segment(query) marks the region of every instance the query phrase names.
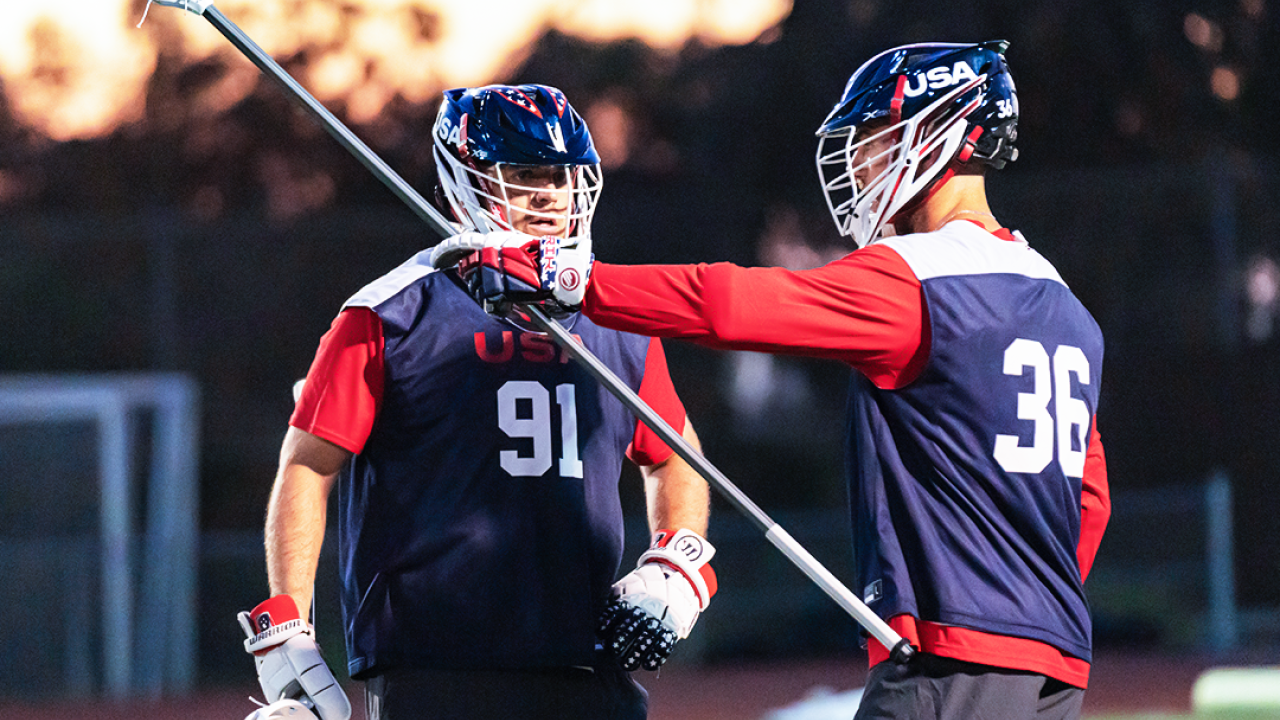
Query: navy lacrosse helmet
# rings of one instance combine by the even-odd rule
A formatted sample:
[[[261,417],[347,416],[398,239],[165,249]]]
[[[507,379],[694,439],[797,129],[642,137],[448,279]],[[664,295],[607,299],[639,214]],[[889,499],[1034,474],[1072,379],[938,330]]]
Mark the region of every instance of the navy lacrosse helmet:
[[[485,231],[519,229],[532,233],[570,238],[589,236],[591,222],[602,185],[600,162],[587,126],[559,89],[543,85],[500,85],[446,90],[433,130],[434,155],[441,194],[465,229]],[[516,218],[534,218],[534,225],[514,229],[512,221]],[[530,203],[528,196],[542,192],[543,201]]]
[[[828,205],[839,231],[863,246],[877,238],[885,224],[935,186],[950,162],[981,163],[998,169],[1017,157],[1015,143],[1018,108],[1016,90],[1003,55],[1008,44],[1005,40],[972,44],[932,43],[901,46],[881,53],[864,64],[850,78],[840,100],[818,130],[817,166]]]

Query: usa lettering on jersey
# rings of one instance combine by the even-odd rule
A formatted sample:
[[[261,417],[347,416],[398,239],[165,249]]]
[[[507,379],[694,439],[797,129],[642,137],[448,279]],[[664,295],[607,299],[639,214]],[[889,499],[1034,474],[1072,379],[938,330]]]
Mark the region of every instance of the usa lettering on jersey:
[[[514,333],[510,331],[502,331],[500,338],[492,339],[483,331],[477,331],[474,335],[474,346],[478,358],[487,363],[503,363],[511,361],[519,352],[519,357],[528,362],[547,363],[558,362],[562,364],[567,363],[571,358],[570,354],[554,342],[546,335],[535,333]],[[578,334],[572,335],[580,344],[582,340]]]

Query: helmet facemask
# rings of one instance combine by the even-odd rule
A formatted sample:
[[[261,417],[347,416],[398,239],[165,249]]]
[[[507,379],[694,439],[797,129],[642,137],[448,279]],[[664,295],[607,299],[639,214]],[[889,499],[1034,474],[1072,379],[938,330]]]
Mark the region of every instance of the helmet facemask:
[[[860,248],[878,239],[884,227],[918,198],[922,198],[964,146],[969,127],[966,117],[982,104],[981,92],[958,108],[954,106],[960,99],[986,83],[986,74],[955,87],[912,117],[900,120],[892,116],[860,125],[850,125],[820,134],[816,162],[827,204],[840,234],[851,236]]]
[[[519,229],[531,235],[554,235],[570,241],[590,235],[591,224],[602,186],[602,175],[599,164],[583,165],[528,165],[505,163],[484,164],[462,159],[437,137],[435,141],[435,156],[442,191],[455,215],[466,228],[484,232]]]

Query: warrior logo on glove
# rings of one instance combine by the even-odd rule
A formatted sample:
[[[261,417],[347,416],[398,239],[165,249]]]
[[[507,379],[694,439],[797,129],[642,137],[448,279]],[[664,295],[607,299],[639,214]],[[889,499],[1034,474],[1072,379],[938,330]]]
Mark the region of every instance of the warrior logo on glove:
[[[679,535],[679,540],[670,543],[675,551],[682,554],[690,562],[697,562],[701,557],[707,546],[702,538],[690,531]],[[669,542],[669,538],[673,540],[668,530],[662,530],[654,535],[653,546],[666,546]]]
[[[433,248],[431,256],[432,267],[441,268],[456,264],[469,293],[492,314],[505,316],[515,304],[539,303],[552,317],[563,317],[577,310],[584,299],[594,259],[582,239],[573,247],[559,239],[547,236],[537,238],[515,231],[499,231],[490,233],[464,232],[451,237]]]
[[[566,291],[571,292],[577,289],[580,283],[580,273],[574,268],[569,268],[560,273],[559,284],[562,289]]]

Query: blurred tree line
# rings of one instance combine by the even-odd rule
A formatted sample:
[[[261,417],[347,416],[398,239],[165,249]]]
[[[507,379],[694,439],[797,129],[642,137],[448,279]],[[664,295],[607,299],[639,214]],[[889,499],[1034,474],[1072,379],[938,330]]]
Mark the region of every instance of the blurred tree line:
[[[747,46],[713,47],[694,40],[672,53],[631,41],[599,44],[547,30],[516,69],[495,82],[538,82],[560,86],[592,125],[606,163],[605,189],[596,227],[596,256],[615,262],[735,261],[742,264],[817,263],[847,250],[835,236],[813,171],[814,132],[859,64],[882,49],[907,42],[1006,39],[1021,106],[1018,161],[992,180],[998,213],[1054,261],[1103,326],[1109,342],[1101,419],[1115,489],[1197,481],[1219,466],[1238,479],[1240,569],[1280,563],[1280,523],[1272,509],[1280,489],[1275,340],[1245,341],[1227,325],[1243,311],[1231,289],[1248,251],[1274,254],[1277,135],[1271,131],[1280,76],[1264,52],[1279,40],[1273,9],[1262,0],[1010,0],[941,4],[916,0],[797,0],[786,20]],[[0,109],[0,372],[84,372],[157,369],[191,371],[205,389],[204,526],[258,527],[289,411],[288,388],[306,370],[318,339],[346,297],[434,240],[407,209],[265,78],[242,100],[222,109],[207,100],[222,79],[248,61],[232,51],[187,65],[162,53],[148,90],[145,118],[94,140],[53,143]],[[672,372],[714,460],[766,509],[844,503],[840,464],[845,368],[790,359],[771,366],[788,422],[755,427],[736,405],[732,381],[748,362],[672,343]],[[394,98],[375,120],[352,129],[427,197],[433,177],[429,132],[437,106]],[[1234,247],[1222,252],[1207,180],[1219,166],[1236,177]],[[1280,604],[1280,580],[1272,573],[1240,573],[1243,600]],[[279,61],[296,75],[324,54],[325,48],[309,47]],[[1066,206],[1028,189],[1048,184],[1074,193]]]

